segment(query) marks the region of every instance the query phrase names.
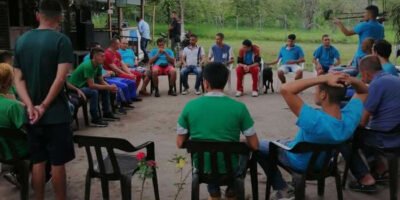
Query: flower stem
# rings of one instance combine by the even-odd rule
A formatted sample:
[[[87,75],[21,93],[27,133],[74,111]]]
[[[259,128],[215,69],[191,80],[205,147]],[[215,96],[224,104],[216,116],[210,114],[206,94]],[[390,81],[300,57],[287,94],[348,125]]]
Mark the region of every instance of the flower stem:
[[[140,200],[144,199],[143,198],[144,187],[146,179],[147,167],[146,168],[144,174],[142,178],[142,183],[141,187]]]

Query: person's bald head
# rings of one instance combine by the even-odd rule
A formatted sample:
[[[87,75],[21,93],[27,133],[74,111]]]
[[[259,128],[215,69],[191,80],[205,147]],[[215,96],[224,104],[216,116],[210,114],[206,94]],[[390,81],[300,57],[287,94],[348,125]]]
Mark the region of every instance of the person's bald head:
[[[127,38],[122,38],[121,41],[121,46],[120,44],[121,49],[126,50],[129,46],[129,42]]]
[[[374,77],[378,72],[382,71],[382,66],[378,57],[376,56],[370,55],[362,58],[359,65],[361,76],[362,76],[362,80],[367,83],[370,83]]]

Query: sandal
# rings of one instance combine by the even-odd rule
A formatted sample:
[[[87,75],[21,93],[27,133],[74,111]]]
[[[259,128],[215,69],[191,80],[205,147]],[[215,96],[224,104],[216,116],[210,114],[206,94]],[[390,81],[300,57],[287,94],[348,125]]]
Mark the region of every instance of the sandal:
[[[354,181],[349,183],[349,188],[354,191],[366,193],[372,193],[377,191],[376,185],[375,184],[371,185],[364,185],[358,182],[358,181]]]
[[[389,180],[389,171],[387,170],[385,171],[384,172],[380,174],[376,173],[376,172],[372,174],[372,175],[377,183],[380,184],[378,183],[388,182]]]

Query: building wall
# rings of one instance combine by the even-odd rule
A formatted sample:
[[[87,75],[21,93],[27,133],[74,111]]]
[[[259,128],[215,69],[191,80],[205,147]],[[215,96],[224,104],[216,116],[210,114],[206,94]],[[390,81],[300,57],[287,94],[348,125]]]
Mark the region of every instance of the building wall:
[[[10,45],[9,26],[9,17],[8,13],[9,13],[8,9],[8,5],[7,0],[0,0],[0,49],[10,49]]]

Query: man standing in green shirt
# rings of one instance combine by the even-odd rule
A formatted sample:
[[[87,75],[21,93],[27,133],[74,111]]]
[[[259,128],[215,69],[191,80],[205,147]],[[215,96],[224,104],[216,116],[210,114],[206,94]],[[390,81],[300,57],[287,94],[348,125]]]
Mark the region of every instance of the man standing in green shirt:
[[[110,110],[110,92],[116,93],[118,89],[116,85],[110,85],[104,81],[102,74],[102,65],[104,62],[105,57],[104,54],[104,50],[100,48],[93,48],[90,53],[91,60],[84,61],[72,74],[68,81],[70,83],[81,90],[90,100],[90,112],[92,119],[92,124],[93,124],[99,127],[105,127],[108,125],[107,122],[103,121],[99,113],[98,107],[99,101],[99,93],[102,99],[103,117],[109,119],[117,119],[113,115]]]
[[[241,133],[245,136],[249,147],[254,150],[258,150],[258,138],[254,126],[254,122],[244,103],[239,102],[224,95],[223,90],[227,82],[229,74],[229,70],[223,64],[214,62],[207,65],[204,69],[203,75],[204,79],[204,85],[207,92],[205,96],[198,98],[187,103],[178,120],[177,134],[177,144],[178,148],[182,148],[185,141],[189,139],[194,140],[204,140],[224,142],[239,142]],[[219,199],[221,195],[219,185],[209,184],[208,190],[212,199]],[[228,188],[227,197],[232,199],[235,195],[234,192]],[[225,166],[223,160],[219,160],[218,164],[221,172],[221,166]],[[206,161],[206,170],[209,166],[209,161]]]
[[[44,199],[45,170],[46,162],[51,163],[51,170],[53,186],[56,200],[63,200],[67,198],[66,191],[66,175],[65,164],[75,158],[75,154],[70,126],[71,118],[66,94],[63,89],[67,75],[73,63],[73,50],[71,42],[67,36],[57,31],[62,18],[62,8],[60,4],[57,0],[42,0],[39,4],[39,10],[37,14],[37,18],[39,22],[39,27],[24,34],[18,39],[15,48],[15,61],[14,63],[15,83],[18,95],[21,100],[26,106],[30,124],[27,128],[30,157],[33,164],[32,171],[32,182],[35,199]]]

